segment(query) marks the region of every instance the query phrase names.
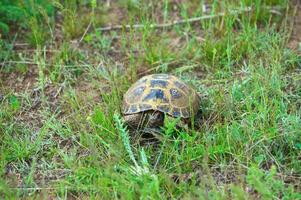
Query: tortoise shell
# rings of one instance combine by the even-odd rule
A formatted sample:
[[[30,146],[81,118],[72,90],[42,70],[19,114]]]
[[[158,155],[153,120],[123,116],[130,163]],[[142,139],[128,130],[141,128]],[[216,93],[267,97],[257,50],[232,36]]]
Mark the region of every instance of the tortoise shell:
[[[151,110],[164,112],[174,117],[188,118],[197,113],[199,106],[199,98],[195,90],[194,90],[178,78],[172,75],[164,74],[154,74],[145,76],[140,79],[130,87],[124,96],[122,111],[125,115],[137,113]]]

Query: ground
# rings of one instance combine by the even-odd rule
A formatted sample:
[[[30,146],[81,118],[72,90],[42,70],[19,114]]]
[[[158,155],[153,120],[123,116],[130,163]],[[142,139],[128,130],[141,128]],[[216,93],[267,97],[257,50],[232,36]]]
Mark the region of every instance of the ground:
[[[0,196],[5,199],[19,198],[30,199],[112,199],[301,199],[301,100],[301,10],[299,1],[268,0],[260,1],[187,1],[183,0],[145,1],[128,0],[110,1],[46,1],[55,11],[51,14],[45,14],[47,9],[36,0],[30,5],[40,11],[34,15],[28,14],[26,21],[9,23],[9,32],[1,34],[0,71],[0,154],[1,159]],[[177,129],[176,122],[166,120],[160,136],[155,143],[138,141],[132,137],[122,119],[120,111],[124,94],[131,85],[142,76],[154,73],[169,73],[177,76],[197,90],[201,97],[202,127],[185,130]]]

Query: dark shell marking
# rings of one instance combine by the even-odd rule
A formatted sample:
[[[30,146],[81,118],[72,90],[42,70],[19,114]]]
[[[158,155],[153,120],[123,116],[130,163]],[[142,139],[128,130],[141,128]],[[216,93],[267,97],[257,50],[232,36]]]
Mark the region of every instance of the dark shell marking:
[[[181,116],[181,113],[179,108],[175,107],[174,107],[172,111],[173,116],[177,117]]]
[[[163,112],[175,117],[189,118],[192,114],[196,114],[199,108],[199,98],[194,90],[188,86],[178,78],[174,76],[166,74],[154,74],[143,77],[136,82],[127,92],[124,96],[123,107],[123,114],[132,114],[146,111],[151,110],[155,110]]]
[[[129,111],[129,112],[134,113],[138,111],[137,105],[131,105]]]
[[[158,99],[162,101],[164,103],[168,103],[168,100],[165,95],[163,90],[159,89],[151,89],[149,93],[144,97],[142,101],[147,101],[151,100],[156,101]]]
[[[181,97],[182,96],[180,92],[176,89],[175,88],[171,88],[169,91],[171,96],[171,98],[173,98],[177,99]]]
[[[150,81],[151,87],[155,87],[158,86],[164,88],[166,88],[168,86],[168,82],[164,80],[152,80]]]

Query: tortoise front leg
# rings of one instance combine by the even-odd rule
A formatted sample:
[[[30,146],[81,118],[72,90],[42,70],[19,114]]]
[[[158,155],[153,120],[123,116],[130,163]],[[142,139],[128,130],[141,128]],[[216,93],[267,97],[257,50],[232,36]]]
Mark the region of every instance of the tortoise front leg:
[[[125,122],[129,127],[133,129],[137,129],[140,125],[141,127],[141,120],[143,117],[143,113],[133,113],[135,114],[125,115],[124,114],[123,118]]]

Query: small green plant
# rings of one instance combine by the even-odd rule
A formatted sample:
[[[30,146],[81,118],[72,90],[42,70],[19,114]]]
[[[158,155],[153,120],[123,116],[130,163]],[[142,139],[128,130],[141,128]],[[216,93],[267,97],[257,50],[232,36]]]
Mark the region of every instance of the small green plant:
[[[21,28],[30,29],[32,34],[34,44],[39,44],[45,41],[45,35],[43,31],[45,32],[45,28],[39,25],[44,23],[43,22],[44,17],[48,16],[52,17],[54,14],[54,8],[52,5],[51,1],[47,0],[29,0],[19,1],[15,0],[11,1],[9,0],[5,0],[0,2],[0,30],[4,35],[8,35],[11,29],[10,28],[11,25],[19,25]]]
[[[276,177],[277,175],[277,170],[275,166],[272,166],[270,170],[268,171],[264,171],[260,169],[256,166],[254,166],[249,169],[247,177],[247,182],[252,188],[253,189],[260,194],[263,199],[275,199],[279,198],[284,199],[299,199],[301,198],[301,194],[295,191],[294,191],[293,187],[289,186],[289,187],[285,186],[285,185],[284,181]]]
[[[20,5],[18,5],[17,1],[13,1],[5,0],[0,2],[0,29],[3,35],[4,34],[8,34],[10,30],[9,26],[14,23],[18,23],[23,20],[24,20],[24,11]]]
[[[142,166],[139,165],[135,158],[130,142],[128,131],[125,126],[124,123],[118,114],[115,114],[114,117],[115,124],[119,133],[121,136],[123,144],[129,156],[134,164],[134,166],[132,169],[134,174],[139,175],[141,175],[146,174],[150,172],[149,165],[144,149],[142,148],[140,152],[141,160],[141,164]]]
[[[21,104],[17,97],[13,95],[9,97],[9,102],[11,109],[15,111],[19,110],[19,109],[21,105]]]
[[[0,38],[0,62],[4,62],[8,61],[8,60],[13,58],[14,53],[13,52],[13,45],[11,44],[7,41]],[[4,66],[6,66],[5,64]],[[7,66],[6,68],[8,68]]]
[[[62,29],[64,36],[65,37],[69,39],[73,39],[82,35],[87,27],[89,23],[91,23],[95,17],[95,12],[87,13],[85,15],[81,15],[79,14],[82,9],[86,7],[87,2],[83,1],[69,0],[71,1],[58,2],[60,1],[55,1],[55,6],[62,14],[63,19],[62,24]],[[91,2],[92,6],[92,11],[95,4],[95,3]]]
[[[127,152],[129,156],[133,163],[134,163],[135,167],[139,167],[139,166],[136,160],[133,152],[131,147],[129,138],[128,131],[124,125],[124,122],[123,124],[122,120],[118,114],[115,114],[114,117],[115,124],[120,135],[121,135],[122,141]]]
[[[160,196],[159,192],[159,188],[158,177],[154,174],[151,172],[149,163],[145,152],[143,148],[140,151],[140,165],[136,159],[131,147],[129,135],[125,125],[121,118],[118,114],[114,114],[114,119],[117,130],[121,136],[124,147],[126,150],[130,158],[134,165],[135,166],[130,166],[129,171],[130,172],[136,177],[137,177],[137,182],[143,184],[145,184],[145,187],[142,187],[141,193],[142,197],[146,197],[150,195],[155,197],[159,197]],[[152,191],[151,193],[148,191]]]
[[[61,45],[61,49],[54,55],[53,59],[53,63],[52,67],[48,68],[50,75],[51,80],[57,82],[66,82],[73,83],[75,79],[81,75],[85,70],[85,68],[88,68],[88,65],[83,64],[84,59],[84,55],[79,51],[75,48],[72,48],[69,44],[65,43]]]
[[[103,34],[99,31],[96,30],[95,33],[87,34],[84,39],[88,44],[92,44],[92,45],[95,49],[99,49],[101,52],[106,53],[111,49],[112,43],[114,38],[117,37],[117,33],[115,32],[114,32],[108,36],[107,36]]]

